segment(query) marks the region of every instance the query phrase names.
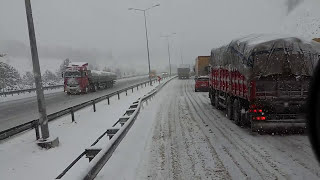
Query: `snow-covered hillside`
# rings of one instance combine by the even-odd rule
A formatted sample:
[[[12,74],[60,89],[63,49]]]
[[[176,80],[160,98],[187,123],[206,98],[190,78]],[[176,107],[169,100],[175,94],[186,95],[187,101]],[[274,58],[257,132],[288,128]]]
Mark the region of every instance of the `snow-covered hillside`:
[[[17,69],[20,74],[23,75],[28,71],[32,72],[33,71],[32,64],[32,60],[27,57],[18,57],[6,56],[2,58],[0,58],[0,61],[8,64],[12,66]],[[52,58],[43,58],[39,57],[41,71],[42,71],[43,74],[46,70],[49,70],[53,72],[56,72],[61,64],[63,60],[62,59]]]

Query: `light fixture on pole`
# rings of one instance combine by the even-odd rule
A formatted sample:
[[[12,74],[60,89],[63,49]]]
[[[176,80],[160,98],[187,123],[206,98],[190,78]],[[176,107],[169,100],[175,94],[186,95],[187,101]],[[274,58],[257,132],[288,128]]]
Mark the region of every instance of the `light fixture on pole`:
[[[151,74],[150,59],[149,45],[148,34],[147,24],[146,15],[146,11],[147,11],[155,7],[161,6],[159,5],[161,4],[156,4],[158,5],[155,5],[146,9],[144,9],[130,8],[127,10],[132,10],[139,11],[143,12],[144,16],[145,31],[146,37],[147,50],[148,60],[149,77],[150,86],[151,84],[152,86]]]
[[[169,38],[174,35],[176,35],[176,33],[173,33],[169,35],[160,36],[167,39],[167,49],[168,53],[169,65],[169,74],[171,77],[171,60],[170,49],[170,45]]]

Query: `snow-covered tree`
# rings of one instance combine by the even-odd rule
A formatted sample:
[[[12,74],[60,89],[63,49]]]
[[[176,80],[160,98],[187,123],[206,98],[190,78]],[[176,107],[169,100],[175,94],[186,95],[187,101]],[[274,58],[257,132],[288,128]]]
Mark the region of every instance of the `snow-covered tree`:
[[[111,69],[106,67],[105,68],[104,66],[103,71],[107,72],[111,72]]]
[[[91,70],[100,70],[98,66],[97,65],[89,64],[88,68]]]
[[[121,71],[118,67],[115,72],[115,74],[118,76],[116,77],[121,77],[122,76]]]
[[[43,82],[44,86],[48,86],[55,85],[57,84],[59,80],[57,76],[52,72],[50,70],[46,70],[42,77]]]
[[[34,79],[33,73],[32,73],[29,71],[27,72],[26,73],[23,77],[22,79],[23,83],[24,84],[30,87],[27,88],[32,88],[34,84],[35,80]]]
[[[62,74],[66,69],[69,65],[71,61],[70,62],[69,58],[68,58],[64,60],[60,66],[59,70],[57,71],[57,75],[55,75],[59,78],[62,78]]]
[[[19,73],[15,68],[5,63],[1,62],[0,63],[0,89],[4,89],[4,88],[9,90],[13,90],[18,89],[18,86],[20,86],[22,81]]]

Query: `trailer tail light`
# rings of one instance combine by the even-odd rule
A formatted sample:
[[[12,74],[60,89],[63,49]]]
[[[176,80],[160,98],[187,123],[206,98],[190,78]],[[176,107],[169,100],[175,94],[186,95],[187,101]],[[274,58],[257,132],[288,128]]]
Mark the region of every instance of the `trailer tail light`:
[[[252,120],[266,120],[266,117],[264,116],[259,116],[255,117],[252,117]]]
[[[249,112],[252,113],[262,113],[263,111],[261,108],[263,107],[259,106],[255,105],[257,104],[251,104],[249,107]]]

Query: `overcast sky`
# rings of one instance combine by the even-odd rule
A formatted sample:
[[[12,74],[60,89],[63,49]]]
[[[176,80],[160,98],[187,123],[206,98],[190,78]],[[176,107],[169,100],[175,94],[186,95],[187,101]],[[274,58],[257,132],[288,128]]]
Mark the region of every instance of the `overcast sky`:
[[[38,46],[59,46],[86,49],[97,49],[102,52],[111,53],[114,61],[146,68],[147,57],[143,13],[134,11],[127,11],[129,7],[140,8],[147,8],[160,2],[161,6],[150,10],[147,14],[150,44],[151,61],[152,67],[164,66],[168,64],[167,45],[166,40],[159,36],[172,33],[178,33],[170,41],[173,64],[181,64],[181,53],[185,63],[193,63],[197,55],[209,55],[211,49],[223,45],[240,36],[255,33],[266,33],[279,32],[287,14],[287,0],[53,0],[31,0]],[[28,45],[28,39],[24,0],[0,0],[0,40],[18,40]],[[106,59],[102,61],[110,61]]]

